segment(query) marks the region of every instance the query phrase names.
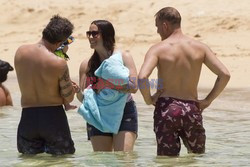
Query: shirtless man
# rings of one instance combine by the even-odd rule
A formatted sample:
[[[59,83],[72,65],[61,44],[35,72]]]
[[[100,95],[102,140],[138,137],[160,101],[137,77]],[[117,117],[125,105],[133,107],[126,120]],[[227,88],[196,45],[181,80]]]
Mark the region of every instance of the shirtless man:
[[[6,87],[6,86],[3,85],[3,82],[7,80],[7,75],[9,71],[13,71],[13,67],[7,62],[0,60],[0,107],[3,106],[12,106],[13,104],[11,96],[9,91]]]
[[[218,59],[209,48],[209,47],[202,43],[192,39],[183,34],[181,30],[181,17],[178,11],[171,7],[165,7],[157,12],[155,16],[155,24],[157,28],[157,33],[159,33],[162,41],[152,46],[146,54],[145,59],[139,74],[139,81],[140,90],[146,103],[155,105],[154,118],[154,129],[157,141],[157,155],[178,156],[180,151],[180,137],[190,153],[205,153],[205,131],[202,122],[202,111],[209,106],[214,99],[220,94],[227,84],[230,78],[230,75],[227,69]],[[217,77],[214,86],[205,99],[198,100],[198,96],[197,87],[200,75],[201,69],[203,62]],[[148,78],[155,67],[158,69],[158,79],[162,82],[158,91],[151,97],[150,88],[143,89],[144,84],[148,83]]]
[[[72,33],[74,25],[67,19],[57,15],[52,17],[42,33],[42,38],[38,43],[20,46],[16,51],[15,60],[15,67],[18,81],[21,93],[22,116],[18,127],[17,138],[17,145],[19,153],[30,154],[34,154],[46,152],[47,153],[60,155],[61,154],[73,154],[75,151],[74,144],[72,140],[66,115],[62,105],[64,101],[69,103],[73,100],[75,92],[74,85],[71,81],[67,64],[65,60],[56,56],[54,52]]]

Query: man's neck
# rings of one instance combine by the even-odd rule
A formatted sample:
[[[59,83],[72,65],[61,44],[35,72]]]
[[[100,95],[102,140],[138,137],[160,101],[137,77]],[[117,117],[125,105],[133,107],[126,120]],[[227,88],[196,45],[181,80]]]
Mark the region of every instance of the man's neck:
[[[37,43],[40,45],[45,46],[43,47],[47,48],[48,51],[53,52],[54,52],[56,48],[55,49],[54,45],[43,39],[42,39]]]
[[[175,29],[165,38],[162,40],[169,39],[176,39],[180,38],[183,34],[181,28],[176,28],[178,29]]]
[[[178,29],[174,29],[170,36],[176,38],[177,38],[183,35],[181,28],[176,28]]]

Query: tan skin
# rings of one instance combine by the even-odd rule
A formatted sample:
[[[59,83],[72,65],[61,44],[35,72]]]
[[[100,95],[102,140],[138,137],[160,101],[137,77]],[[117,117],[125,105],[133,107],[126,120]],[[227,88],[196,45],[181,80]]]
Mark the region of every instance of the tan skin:
[[[123,151],[128,152],[133,150],[133,148],[136,138],[136,134],[132,132],[126,131],[120,131],[120,132],[112,137],[110,136],[94,136],[90,138],[92,145],[94,151]],[[101,34],[100,34],[95,38],[91,37],[89,38],[90,46],[91,48],[96,50],[100,56],[100,57],[102,61],[109,57],[107,50],[104,48]],[[124,52],[123,51],[122,56],[124,63],[124,65],[128,68],[130,72],[129,77],[136,78],[137,78],[137,73],[135,65],[132,57],[128,52]],[[86,81],[86,74],[88,70],[88,60],[85,60],[81,63],[80,68],[80,78],[79,78],[81,90],[82,90],[88,86],[89,85],[85,85]],[[134,89],[127,90],[129,91],[127,92],[134,93],[137,91],[137,87],[136,82],[131,81],[131,85],[132,85]],[[91,23],[89,30],[90,31],[98,31],[98,27],[96,25],[92,24]],[[81,93],[78,93],[77,96],[81,102],[83,98]]]
[[[220,94],[227,84],[230,78],[230,75],[227,69],[219,60],[211,50],[204,44],[188,37],[183,34],[180,27],[171,24],[167,21],[161,21],[156,18],[156,22],[157,32],[161,35],[162,41],[154,45],[150,48],[146,54],[144,61],[139,74],[139,79],[148,79],[154,68],[157,67],[158,71],[158,76],[162,81],[162,88],[156,92],[153,96],[150,93],[150,89],[140,89],[145,101],[149,105],[155,103],[159,97],[173,97],[181,99],[191,100],[198,101],[201,111],[208,107],[216,97]],[[214,86],[206,98],[199,100],[198,99],[197,87],[200,75],[202,64],[205,64],[217,77]]]
[[[69,103],[68,103],[65,101],[64,103],[63,101],[64,107],[66,111],[75,109],[78,107],[76,105],[72,105]],[[69,46],[67,45],[63,48],[63,52],[66,53],[67,53],[67,52],[69,48]],[[77,84],[72,81],[71,82],[75,85]]]
[[[11,96],[9,91],[1,82],[0,84],[0,107],[3,106],[13,106],[13,104]]]
[[[29,45],[24,45],[18,48],[15,55],[15,67],[18,81],[21,93],[21,106],[24,108],[30,107],[49,106],[53,106],[62,105],[63,101],[70,102],[73,100],[75,92],[74,86],[75,84],[71,82],[70,78],[67,64],[65,60],[55,56],[53,52],[62,44],[60,43],[52,44],[42,39],[38,43]]]

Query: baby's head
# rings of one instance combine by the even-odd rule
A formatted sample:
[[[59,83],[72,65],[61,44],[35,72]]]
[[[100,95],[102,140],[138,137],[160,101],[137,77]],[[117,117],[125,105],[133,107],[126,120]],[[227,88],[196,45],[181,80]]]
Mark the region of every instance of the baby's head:
[[[13,67],[7,62],[0,60],[0,83],[1,83],[5,81],[6,81],[8,72],[11,71],[13,71]]]

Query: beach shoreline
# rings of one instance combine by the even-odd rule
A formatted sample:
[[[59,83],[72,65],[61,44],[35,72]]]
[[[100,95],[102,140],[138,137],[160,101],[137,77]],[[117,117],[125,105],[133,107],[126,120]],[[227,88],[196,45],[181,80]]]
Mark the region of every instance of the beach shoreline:
[[[123,1],[110,0],[109,2],[98,0],[93,0],[92,4],[85,0],[77,0],[73,2],[69,0],[61,1],[57,0],[33,1],[26,0],[22,1],[8,0],[1,0],[0,21],[1,26],[0,59],[7,61],[14,67],[14,57],[16,49],[23,44],[38,42],[41,37],[42,30],[48,22],[52,15],[59,13],[61,16],[69,18],[75,26],[73,34],[75,41],[70,47],[68,53],[70,57],[68,63],[71,77],[74,81],[78,82],[80,63],[85,59],[89,58],[93,52],[89,47],[89,43],[85,34],[91,21],[98,19],[106,19],[112,22],[116,31],[117,48],[124,50],[129,50],[134,59],[138,72],[140,69],[145,55],[147,51],[152,45],[161,40],[156,31],[154,20],[154,14],[161,8],[165,6],[172,6],[178,9],[182,16],[182,26],[183,32],[191,37],[207,44],[216,54],[220,60],[224,63],[231,73],[231,78],[226,88],[238,89],[250,87],[250,72],[249,68],[250,56],[249,47],[247,41],[250,37],[250,26],[248,22],[250,19],[250,5],[248,5],[248,0],[241,0],[240,4],[235,0],[226,0],[215,2],[204,0],[196,2],[189,0],[171,1],[164,3],[166,1],[157,1],[151,0],[145,1],[139,0],[137,4],[133,0]],[[216,76],[204,66],[199,84],[199,88],[212,88]],[[16,81],[15,71],[8,74],[10,79]],[[156,69],[152,74],[151,78],[156,78]],[[9,91],[15,91],[16,89]]]

